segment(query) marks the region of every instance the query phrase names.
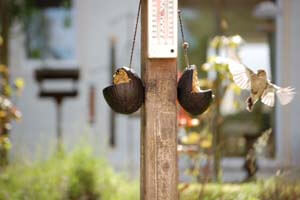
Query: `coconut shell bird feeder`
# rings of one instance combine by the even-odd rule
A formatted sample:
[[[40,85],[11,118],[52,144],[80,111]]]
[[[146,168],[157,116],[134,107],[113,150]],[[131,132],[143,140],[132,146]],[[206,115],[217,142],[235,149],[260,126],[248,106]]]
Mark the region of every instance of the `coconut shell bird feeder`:
[[[129,67],[122,67],[116,70],[113,76],[113,84],[103,89],[103,94],[105,99],[107,103],[111,108],[113,110],[118,113],[125,114],[131,114],[137,111],[142,105],[144,101],[144,88],[143,84],[141,80],[131,67],[134,50],[135,43],[137,30],[139,19],[141,5],[139,5],[138,13],[135,28],[134,36],[133,41],[130,58]]]
[[[117,69],[113,77],[113,85],[107,87],[103,90],[103,94],[106,101],[112,109],[116,112],[124,114],[130,114],[136,112],[141,106],[143,102],[144,98],[144,88],[141,79],[136,75],[132,69],[125,67]]]
[[[183,73],[178,82],[177,90],[177,94],[178,100],[180,104],[186,111],[192,115],[199,115],[206,111],[210,105],[213,99],[212,89],[205,90],[201,90],[199,84],[197,69],[195,65],[190,65],[189,63],[188,52],[189,44],[185,41],[184,36],[182,23],[180,11],[178,13],[183,42],[184,57],[186,65],[186,68]]]

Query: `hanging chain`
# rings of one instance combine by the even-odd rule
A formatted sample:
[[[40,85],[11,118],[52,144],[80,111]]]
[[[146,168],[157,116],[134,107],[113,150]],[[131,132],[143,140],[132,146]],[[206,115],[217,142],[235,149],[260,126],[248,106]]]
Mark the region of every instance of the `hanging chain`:
[[[133,39],[131,51],[129,65],[130,70],[132,66],[132,61],[133,57],[135,44],[136,40],[136,36],[139,22],[140,15],[141,9],[141,1],[143,0],[139,0],[139,3],[137,16],[135,26]]]
[[[178,15],[180,24],[180,28],[182,37],[182,45],[184,52],[184,56],[185,62],[187,67],[190,67],[189,61],[188,54],[189,43],[185,41],[184,32],[183,30],[183,26],[181,14],[181,10],[178,10]]]
[[[178,10],[178,15],[180,24],[180,28],[183,42],[185,42],[185,39],[183,30],[183,26],[181,14],[181,10]]]

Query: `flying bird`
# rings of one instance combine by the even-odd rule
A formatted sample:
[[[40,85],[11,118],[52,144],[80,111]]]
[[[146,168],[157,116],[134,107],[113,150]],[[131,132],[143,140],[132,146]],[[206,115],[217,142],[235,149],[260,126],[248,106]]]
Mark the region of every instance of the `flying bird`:
[[[250,96],[246,99],[247,107],[247,111],[251,112],[255,103],[260,99],[262,103],[263,103],[271,107],[273,107],[275,103],[275,94],[276,94],[281,104],[285,105],[291,102],[295,95],[294,88],[289,87],[283,88],[276,85],[272,83],[268,80],[267,75],[265,70],[259,69],[256,73],[244,65],[235,61],[231,60],[228,63],[229,71],[231,72],[234,81],[241,89],[250,90]]]

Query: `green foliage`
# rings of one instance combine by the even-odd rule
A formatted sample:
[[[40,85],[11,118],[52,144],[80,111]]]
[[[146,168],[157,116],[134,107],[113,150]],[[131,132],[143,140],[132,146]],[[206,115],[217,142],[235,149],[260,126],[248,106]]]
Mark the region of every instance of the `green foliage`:
[[[290,177],[289,176],[289,180],[277,177],[263,183],[261,181],[260,185],[262,189],[263,192],[261,192],[260,196],[262,200],[296,200],[300,199],[300,184],[299,180],[291,180],[294,178]],[[293,176],[299,176],[295,174],[294,174]]]
[[[9,138],[9,131],[11,128],[11,121],[21,119],[22,115],[21,113],[10,99],[11,95],[20,95],[23,89],[25,83],[24,82],[22,78],[17,78],[14,83],[10,83],[9,78],[9,71],[7,66],[2,64],[0,64],[0,166],[4,166],[8,163],[7,154],[11,147],[11,144]]]
[[[259,189],[258,185],[250,183],[246,183],[248,184],[226,184],[222,185],[218,184],[209,184],[205,185],[204,191],[202,195],[201,195],[203,200],[213,200],[217,199],[228,200],[258,200],[259,194]],[[194,184],[196,185],[191,185],[188,189],[181,193],[180,199],[185,200],[197,200],[199,199],[199,195],[202,189],[202,186],[198,184]]]
[[[94,200],[98,199],[105,200],[133,200],[139,198],[139,193],[138,184],[127,180],[122,176],[115,173],[105,161],[95,158],[88,149],[82,149],[65,156],[60,156],[56,155],[47,161],[35,163],[28,165],[17,163],[19,164],[12,165],[3,170],[0,174],[0,200],[19,200],[23,199],[38,200],[76,200]]]
[[[281,180],[277,178],[273,178],[266,181],[261,181],[249,183],[237,184],[223,184],[223,185],[211,183],[205,185],[201,198],[199,198],[200,194],[202,190],[202,185],[198,184],[193,184],[191,185],[181,193],[180,198],[182,200],[215,200],[219,199],[226,200],[287,200],[300,199],[300,184],[295,182],[290,182],[286,180]]]

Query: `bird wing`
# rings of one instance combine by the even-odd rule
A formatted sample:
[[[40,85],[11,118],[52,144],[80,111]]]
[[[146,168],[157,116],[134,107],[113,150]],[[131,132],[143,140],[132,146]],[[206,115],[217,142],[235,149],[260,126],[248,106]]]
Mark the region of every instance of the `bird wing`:
[[[291,102],[295,95],[294,88],[289,87],[285,88],[283,88],[269,82],[267,88],[264,92],[261,99],[262,102],[267,105],[273,107],[275,102],[275,92],[277,96],[279,100],[279,102],[283,105],[285,105]]]
[[[265,104],[271,107],[273,107],[275,103],[275,93],[276,89],[271,85],[273,84],[268,84],[266,89],[264,91],[261,98],[261,101]]]
[[[296,93],[295,94],[294,88],[289,87],[285,88],[278,87],[280,88],[278,89],[277,89],[276,93],[278,98],[279,98],[280,103],[283,105],[285,105],[291,102],[293,99]]]
[[[233,77],[234,82],[235,82],[240,88],[250,90],[251,88],[251,75],[255,74],[254,73],[253,71],[244,65],[239,63],[235,61],[229,61],[228,64],[229,70]]]

